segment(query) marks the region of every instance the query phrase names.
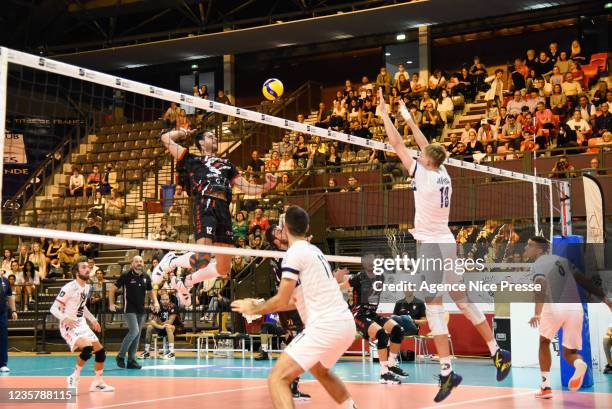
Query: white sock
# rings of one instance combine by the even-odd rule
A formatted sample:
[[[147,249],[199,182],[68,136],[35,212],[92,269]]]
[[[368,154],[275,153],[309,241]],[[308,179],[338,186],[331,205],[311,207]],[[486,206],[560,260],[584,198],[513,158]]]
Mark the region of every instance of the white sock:
[[[452,367],[451,360],[450,356],[446,357],[440,357],[440,366],[441,370],[440,372],[442,376],[448,376],[452,371]]]
[[[150,344],[145,344],[145,352],[150,352]]]
[[[168,344],[169,350],[170,353],[174,353],[174,343],[170,343]]]
[[[181,268],[191,268],[191,260],[190,262],[191,257],[196,253],[193,252],[188,252],[184,254],[177,257],[172,260],[169,264],[170,269],[173,270],[180,267]]]
[[[73,371],[73,376],[78,377],[76,378],[80,377],[81,372],[82,368],[81,366],[77,365],[75,365],[74,372]]]
[[[214,278],[221,276],[220,275],[217,270],[216,266],[216,262],[210,262],[208,266],[193,273],[187,276],[185,281],[185,285],[190,288],[194,285],[206,280]]]
[[[380,361],[380,370],[382,376],[388,372],[388,361]]]
[[[341,409],[357,409],[357,407],[355,403],[352,398],[350,398],[340,405]]]
[[[541,386],[542,388],[546,388],[546,387],[550,388],[551,387],[550,382],[550,372],[541,372],[542,381]]]
[[[102,379],[103,369],[99,370],[96,370],[95,373],[95,381],[98,382],[102,382]]]
[[[494,338],[486,343],[490,351],[490,355],[493,357],[498,349],[499,349],[499,347],[495,339]]]
[[[389,366],[396,366],[398,361],[397,362],[397,358],[398,354],[396,353],[390,352],[389,355]]]

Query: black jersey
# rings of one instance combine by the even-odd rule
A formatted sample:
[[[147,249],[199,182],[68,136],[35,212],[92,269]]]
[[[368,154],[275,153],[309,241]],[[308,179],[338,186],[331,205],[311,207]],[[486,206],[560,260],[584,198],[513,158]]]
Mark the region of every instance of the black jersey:
[[[376,291],[374,288],[376,282],[381,282],[377,286],[377,288],[382,288],[381,284],[385,281],[383,275],[377,275],[370,277],[366,272],[359,272],[359,273],[351,275],[349,279],[349,285],[352,287],[353,293],[351,309],[354,314],[365,312],[376,312],[379,304],[382,291]]]
[[[300,316],[297,310],[292,310],[288,311],[283,311],[278,313],[280,323],[283,328],[288,331],[293,331],[300,332],[303,330],[304,326]],[[275,277],[276,287],[278,288],[282,279],[282,273],[281,269],[282,259],[269,258],[269,261]]]
[[[227,202],[231,202],[232,187],[231,185],[233,181],[239,174],[236,168],[229,160],[215,156],[196,156],[186,151],[180,161],[181,165],[186,170],[189,186],[189,190],[195,199],[202,201],[205,196],[214,192],[221,192],[226,194]]]
[[[159,311],[155,314],[158,319],[161,323],[165,323],[169,319],[171,315],[175,315],[175,318],[172,324],[177,327],[182,326],[182,322],[181,322],[177,307],[174,303],[170,302],[169,304],[165,306],[160,303],[160,307]]]

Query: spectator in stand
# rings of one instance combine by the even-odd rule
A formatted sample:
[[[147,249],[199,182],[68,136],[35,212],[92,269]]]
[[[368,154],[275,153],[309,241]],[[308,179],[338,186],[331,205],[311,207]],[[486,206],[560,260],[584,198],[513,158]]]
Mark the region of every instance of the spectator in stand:
[[[536,142],[540,147],[544,147],[546,144],[546,137],[550,137],[554,127],[552,110],[547,109],[544,102],[539,102],[536,109],[535,113],[536,131]]]
[[[526,76],[528,72],[528,68],[524,64],[523,60],[517,58],[515,60],[514,69],[511,74],[512,85],[513,84],[511,89],[515,91],[520,91],[526,88]]]
[[[288,173],[287,174],[286,172],[281,175],[279,183],[276,186],[276,191],[278,192],[282,192],[288,189],[290,185],[290,181]]]
[[[507,112],[507,108],[502,106],[499,110],[499,114],[498,115],[495,119],[495,125],[496,129],[501,130],[501,129],[505,124],[507,120],[509,114]]]
[[[365,100],[367,97],[368,91],[372,92],[373,90],[373,84],[372,84],[367,76],[363,76],[361,84],[358,91],[360,99]]]
[[[282,158],[279,163],[278,167],[278,171],[281,172],[286,172],[295,170],[296,167],[295,162],[292,158],[289,152],[290,151],[285,151]]]
[[[423,112],[426,108],[427,104],[431,103],[433,108],[436,109],[437,107],[436,100],[432,99],[428,91],[424,91],[422,99],[420,103],[419,109]]]
[[[443,122],[445,127],[448,125],[449,121],[451,121],[453,117],[454,107],[453,101],[449,96],[447,90],[442,90],[439,97],[438,102],[438,112]]]
[[[27,259],[34,264],[34,267],[38,272],[40,279],[45,279],[47,274],[47,260],[46,256],[41,247],[40,243],[34,242],[32,245],[32,252]]]
[[[394,86],[398,89],[401,96],[404,97],[409,96],[410,92],[411,92],[410,83],[410,82],[406,74],[401,74],[398,79],[395,83]]]
[[[500,140],[506,147],[512,146],[515,150],[520,148],[520,143],[522,139],[522,129],[521,124],[516,121],[516,116],[509,114],[506,122],[502,129]]]
[[[338,186],[337,180],[334,178],[329,178],[327,187],[325,190],[326,193],[333,193],[340,192],[340,188]]]
[[[460,73],[456,74],[457,80],[457,84],[453,87],[452,92],[453,95],[462,94],[467,101],[473,101],[477,91],[474,83],[473,78],[466,67],[462,67]]]
[[[327,144],[322,142],[320,136],[316,135],[312,138],[311,150],[315,150],[315,149],[324,154],[326,154],[328,149],[328,148]],[[318,147],[316,149],[314,146],[315,143]]]
[[[84,176],[80,173],[78,167],[73,167],[73,171],[69,181],[68,191],[68,195],[73,197],[82,196],[84,192],[85,180]]]
[[[537,76],[535,68],[530,68],[528,73],[526,77],[526,89],[530,89],[534,87],[535,85],[536,78]]]
[[[549,50],[547,54],[553,63],[554,64],[558,60],[559,56],[558,44],[555,42],[551,42],[549,45]]]
[[[247,166],[247,170],[250,172],[254,172],[256,174],[261,174],[265,173],[265,165],[264,161],[259,158],[258,150],[254,150],[251,156],[251,160]]]
[[[86,193],[88,196],[93,194],[94,191],[96,191],[101,182],[101,175],[99,171],[99,167],[96,165],[94,165],[91,173],[87,176],[86,183]]]
[[[177,184],[174,192],[172,205],[167,212],[174,214],[179,214],[183,216],[187,215],[189,211],[188,195],[184,190],[182,186]]]
[[[344,95],[342,90],[338,90],[336,93],[336,97],[333,99],[332,103],[335,105],[337,102],[339,105],[343,105],[346,101],[346,97]]]
[[[90,278],[92,281],[95,277],[97,272],[102,270],[99,268],[100,267],[96,265],[95,258],[91,257],[88,257],[87,260],[88,265],[90,269]]]
[[[396,302],[391,319],[400,324],[404,331],[404,335],[416,335],[419,331],[419,327],[427,323],[426,312],[426,308],[423,301],[415,297],[413,292],[406,290],[404,298]]]
[[[262,208],[256,208],[254,213],[254,217],[249,223],[249,231],[252,231],[255,226],[259,226],[259,228],[263,231],[267,230],[270,224],[268,218],[264,217]]]
[[[545,51],[540,51],[539,58],[535,66],[536,78],[543,77],[546,79],[552,75],[552,68],[554,64],[552,60],[550,59]]]
[[[354,176],[350,176],[348,180],[348,186],[342,189],[341,188],[341,192],[360,192],[361,188],[358,181]]]
[[[461,134],[461,136],[460,141],[464,143],[464,144],[470,141],[469,133],[473,130],[475,133],[476,131],[470,122],[466,122],[464,125],[464,128]]]
[[[410,82],[410,87],[411,91],[409,95],[411,100],[417,100],[421,98],[426,88],[425,86],[420,79],[419,74],[420,73],[413,73],[412,78]]]
[[[178,108],[176,103],[172,101],[170,106],[166,111],[163,117],[163,119],[165,123],[166,128],[168,128],[172,129],[176,128],[178,115],[179,113],[179,108]]]
[[[20,246],[19,252],[17,256],[17,260],[21,269],[24,265],[26,261],[28,261],[29,256],[30,252],[30,248],[28,245],[24,244]]]
[[[571,72],[565,73],[565,81],[561,85],[563,93],[568,99],[572,98],[575,102],[578,94],[582,93],[582,88],[579,82],[575,81],[573,76]]]
[[[487,77],[487,71],[485,66],[480,62],[479,57],[474,57],[474,63],[471,68],[469,72],[472,80],[473,85],[474,95],[475,95],[480,91],[486,89],[486,85],[485,80]]]
[[[433,73],[429,79],[428,86],[429,93],[433,98],[437,98],[442,90],[445,89],[447,82],[446,78],[443,75],[440,69],[435,69]]]
[[[305,116],[302,114],[298,114],[296,119],[298,123],[304,123],[305,121]]]
[[[365,129],[369,129],[370,127],[375,126],[377,122],[376,115],[376,107],[373,106],[371,99],[366,99],[362,108],[362,124]]]
[[[571,51],[570,58],[573,62],[581,64],[585,64],[586,60],[586,58],[582,52],[581,47],[581,46],[578,40],[574,40],[571,44]]]
[[[312,168],[316,169],[317,173],[324,173],[326,164],[326,155],[320,151],[318,143],[314,142],[311,146],[311,152],[308,161],[306,168]]]
[[[65,243],[60,241],[59,239],[54,238],[47,249],[46,254],[47,262],[50,263],[50,262],[59,258],[59,254]]]
[[[538,91],[532,88],[528,94],[528,98],[525,101],[525,105],[528,106],[530,113],[534,113],[536,109],[538,103],[543,102],[545,103],[545,99],[539,96]]]
[[[422,114],[418,109],[417,105],[412,103],[409,107],[409,111],[414,121],[417,125],[420,128],[422,121]]]
[[[326,104],[324,102],[320,102],[319,105],[319,109],[317,113],[317,117],[316,119],[315,126],[323,128],[327,128],[330,126],[331,116],[331,111],[326,108]]]
[[[104,277],[104,273],[101,269],[97,269],[95,273],[92,278],[92,282],[91,295],[89,301],[89,308],[93,315],[100,316],[104,311],[104,303],[108,296],[107,282]]]
[[[540,98],[545,99],[549,98],[552,92],[552,85],[544,80],[544,78],[537,78],[535,84],[535,90],[537,90],[537,93]]]
[[[599,163],[599,159],[597,157],[593,157],[590,161],[590,166],[587,168],[582,169],[582,174],[586,174],[595,176],[602,175],[606,175],[607,171],[600,169]]]
[[[305,142],[304,136],[301,134],[298,135],[298,140],[294,155],[294,158],[298,167],[302,168],[306,167],[307,162],[310,155],[309,149]]]
[[[234,236],[236,239],[240,237],[246,237],[248,234],[249,226],[246,220],[243,211],[236,213],[235,219],[232,224],[232,228]]]
[[[115,189],[110,190],[110,196],[106,200],[106,216],[113,218],[119,218],[123,211],[123,201],[121,197],[117,193]]]
[[[97,217],[99,217],[104,218],[106,207],[106,200],[102,195],[100,191],[96,191],[95,194],[93,201],[92,206],[89,210],[89,214],[93,214]]]
[[[346,109],[343,102],[334,101],[333,104],[334,106],[331,114],[330,123],[331,128],[337,131],[344,129],[345,125],[346,113]]]
[[[76,262],[80,256],[79,249],[77,243],[70,240],[67,241],[62,243],[63,245],[59,253],[60,266],[61,266],[65,274],[69,272],[72,267]]]
[[[205,99],[209,99],[209,95],[207,85],[203,84],[202,84],[200,88],[199,94],[201,98]]]
[[[16,285],[21,286],[23,290],[24,300],[24,311],[28,311],[30,304],[32,301],[36,286],[40,285],[40,277],[38,272],[35,267],[34,263],[28,260],[24,265],[21,276],[21,280],[16,280]]]
[[[541,147],[535,142],[533,134],[527,131],[523,131],[523,138],[524,138],[520,145],[520,149],[518,151],[523,152],[530,152],[535,151],[541,149]]]
[[[177,118],[177,127],[178,129],[189,130],[191,127],[191,123],[189,119],[185,110],[186,109],[179,109],[179,112]]]
[[[526,56],[525,65],[530,69],[534,68],[536,66],[537,62],[535,50],[531,49],[530,49],[526,51]]]
[[[286,153],[288,153],[290,157],[291,156],[293,155],[295,147],[293,143],[291,142],[289,134],[285,134],[282,141],[279,145],[279,149],[278,150],[280,155],[282,156]]]
[[[224,90],[223,89],[219,89],[221,90],[218,90],[217,95],[215,99],[215,101],[220,103],[228,105],[232,105],[230,98],[226,95]]]
[[[477,136],[477,140],[482,142],[483,144],[485,143],[496,142],[498,138],[497,128],[492,126],[487,119],[482,119],[480,128],[478,130]],[[470,137],[470,143],[472,140],[471,135]],[[468,146],[468,150],[470,150],[470,146]],[[480,152],[484,152],[483,148]]]
[[[278,151],[274,150],[275,151],[272,151],[270,159],[267,161],[266,166],[266,171],[275,171],[277,170],[279,165],[280,165],[280,159]]]
[[[566,155],[562,155],[556,163],[553,168],[551,174],[548,176],[552,178],[564,179],[568,178],[575,177],[575,167],[569,163],[569,161]]]
[[[421,129],[423,133],[426,137],[429,142],[432,142],[435,138],[437,134],[438,125],[441,120],[438,112],[434,109],[434,105],[431,99],[426,105],[425,110],[422,116],[422,122]]]
[[[465,143],[461,142],[460,141],[457,145],[455,154],[451,156],[453,156],[461,158],[463,158],[468,154],[467,150],[467,146]]]
[[[591,133],[591,128],[588,122],[584,120],[581,116],[580,110],[575,110],[571,119],[567,121],[567,125],[568,125],[570,129],[576,132],[576,141],[579,145],[583,145],[589,137]]]
[[[597,144],[598,148],[605,152],[609,152],[612,151],[612,132],[604,132],[604,133],[601,138],[601,142]]]
[[[400,95],[399,90],[397,87],[392,87],[389,96],[389,105],[393,106],[394,104],[398,103],[402,100],[402,96]]]
[[[410,75],[405,69],[405,68],[404,64],[400,63],[399,65],[398,63],[398,70],[394,75],[393,79],[393,83],[396,84],[399,82],[401,76],[403,75],[407,81],[410,77]]]
[[[383,88],[383,92],[386,94],[390,92],[391,84],[392,83],[390,74],[387,71],[385,67],[381,67],[376,79],[376,85],[377,89],[381,87]]]
[[[495,157],[495,147],[493,143],[489,143],[485,145],[485,152],[486,156],[479,162],[485,162],[483,163],[489,162],[493,162],[496,160]]]
[[[559,52],[559,57],[555,64],[555,67],[558,67],[559,71],[560,74],[564,76],[569,72],[570,72],[570,61],[568,58],[567,52],[563,51]]]
[[[597,84],[596,90],[595,90],[591,99],[591,101],[594,105],[599,107],[602,103],[606,101],[606,94],[608,90],[606,81],[601,80]]]
[[[9,249],[4,249],[3,257],[2,262],[0,269],[0,276],[1,276],[5,275],[11,271],[11,265],[14,260],[15,262],[15,258],[13,256],[13,252]]]
[[[527,105],[525,100],[522,97],[522,95],[520,91],[514,91],[514,98],[508,102],[506,106],[508,114],[510,115],[514,115],[515,116],[520,114],[521,112],[522,107]]]
[[[564,115],[567,111],[567,99],[562,89],[561,85],[554,85],[552,93],[550,97],[550,105],[552,112],[556,115]]]
[[[492,86],[485,94],[485,100],[491,105],[492,101],[498,108],[502,106],[503,95],[503,88],[504,86],[502,78],[503,74],[503,69],[497,69],[494,75],[487,77],[484,81]]]
[[[326,159],[326,166],[331,168],[328,170],[331,172],[339,172],[340,170],[341,159],[339,154],[338,153],[336,145],[332,144],[331,143]]]
[[[454,133],[450,135],[450,142],[446,147],[446,149],[452,157],[456,152],[457,146],[460,140],[459,141],[459,136]]]
[[[482,143],[477,139],[477,135],[475,131],[470,131],[469,135],[470,139],[466,147],[466,152],[471,155],[471,154],[478,153],[483,153],[484,151],[484,147]]]
[[[560,69],[558,65],[553,66],[553,71],[551,76],[549,80],[549,85],[550,83],[551,88],[556,85],[560,85],[562,84],[564,80],[564,76],[563,75],[560,71]]]
[[[578,106],[575,108],[581,111],[581,116],[585,121],[590,122],[593,117],[594,117],[596,113],[596,109],[595,105],[591,104],[585,94],[579,96]]]
[[[175,241],[178,237],[178,233],[174,227],[169,224],[169,218],[167,215],[163,215],[160,221],[160,223],[155,230],[153,236],[153,240],[160,240],[160,234],[163,230],[165,233],[167,238],[171,241]]]
[[[99,189],[102,195],[106,195],[110,194],[111,190],[116,189],[117,185],[117,172],[113,170],[113,163],[107,163],[105,171],[102,175],[101,182],[99,186]]]
[[[605,101],[608,102],[609,105],[612,104],[612,90],[608,90],[606,93],[606,96]]]
[[[98,257],[99,253],[99,244],[83,242],[79,244],[79,253],[87,257]],[[91,215],[87,217],[87,225],[82,233],[91,234],[101,234],[101,231],[97,224],[97,218]]]
[[[7,278],[14,277],[15,281],[18,279],[23,282],[23,266],[19,266],[18,260],[13,260],[10,269],[5,276]],[[11,287],[15,290],[17,302],[21,304],[21,286],[17,286],[16,281],[11,284],[15,286]]]
[[[354,92],[351,81],[347,79],[345,82],[345,86],[343,90],[343,93],[346,98],[348,96],[350,92]]]
[[[609,105],[607,102],[603,102],[598,110],[599,114],[595,116],[593,128],[593,137],[602,137],[604,133],[612,131],[612,115],[609,111]]]

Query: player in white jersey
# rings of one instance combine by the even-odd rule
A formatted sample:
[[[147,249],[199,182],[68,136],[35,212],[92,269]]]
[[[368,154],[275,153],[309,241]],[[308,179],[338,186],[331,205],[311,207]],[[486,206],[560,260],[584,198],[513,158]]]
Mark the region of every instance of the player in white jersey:
[[[404,166],[413,178],[415,207],[415,227],[411,232],[417,242],[417,257],[437,262],[456,258],[456,244],[455,239],[448,226],[452,188],[451,179],[443,164],[446,159],[446,151],[442,145],[430,144],[420,130],[403,102],[400,102],[400,113],[412,131],[416,142],[422,153],[417,160],[412,158],[402,138],[389,117],[382,90],[378,91],[379,109],[389,141]],[[448,338],[448,330],[441,293],[433,295],[429,293],[426,299],[426,315],[440,360],[441,372],[439,377],[440,388],[433,401],[439,402],[448,397],[452,390],[461,383],[462,377],[452,371]],[[469,300],[464,292],[451,292],[450,295],[464,315],[471,321],[488,346],[497,371],[497,381],[507,378],[511,367],[510,353],[499,348],[492,331],[483,313]],[[439,271],[435,267],[421,270],[428,283],[460,283],[463,277],[451,270]],[[438,264],[449,265],[443,262]]]
[[[354,321],[329,264],[319,249],[307,241],[306,236],[309,226],[309,217],[305,210],[297,206],[290,206],[286,212],[284,230],[288,238],[289,248],[282,262],[282,279],[276,295],[263,302],[251,299],[236,300],[232,304],[233,311],[248,315],[261,315],[273,312],[297,309],[305,326],[305,330],[294,338],[281,355],[268,377],[268,382],[274,407],[278,409],[294,408],[290,385],[292,381],[306,371],[310,372],[324,387],[333,399],[344,409],[354,409],[356,406],[344,384],[330,369],[344,353],[355,339],[356,330]]]
[[[568,383],[568,388],[572,391],[578,390],[581,386],[588,366],[578,352],[582,347],[583,309],[578,288],[578,281],[582,288],[603,300],[612,309],[612,305],[600,289],[594,286],[576,267],[565,258],[549,254],[549,242],[541,236],[534,236],[529,240],[524,253],[530,260],[534,261],[531,267],[531,273],[534,283],[539,284],[542,289],[536,293],[535,315],[529,321],[531,327],[540,327],[539,360],[542,382],[536,398],[547,399],[553,398],[550,382],[551,355],[550,350],[550,343],[558,331],[563,327],[563,356],[566,361],[575,367],[575,371]]]
[[[72,271],[75,279],[63,286],[49,311],[60,321],[60,333],[69,346],[71,351],[80,350],[81,352],[77,358],[75,369],[67,379],[67,387],[76,390],[81,371],[86,362],[94,355],[95,359],[94,367],[95,371],[95,378],[90,387],[90,392],[114,392],[114,387],[105,384],[102,377],[106,355],[103,345],[99,341],[97,337],[87,323],[88,320],[95,332],[101,331],[100,324],[87,308],[86,304],[90,288],[87,282],[89,278],[90,268],[86,260],[81,259],[73,266]]]

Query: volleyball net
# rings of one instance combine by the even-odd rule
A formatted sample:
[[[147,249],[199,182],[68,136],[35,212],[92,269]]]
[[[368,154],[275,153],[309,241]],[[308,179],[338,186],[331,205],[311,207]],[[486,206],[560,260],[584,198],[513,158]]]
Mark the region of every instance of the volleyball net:
[[[358,125],[348,133],[320,126],[313,112],[319,103],[297,91],[288,93],[279,101],[247,109],[162,88],[2,47],[0,58],[0,131],[4,131],[3,147],[2,208],[0,231],[5,241],[46,237],[74,243],[95,243],[99,251],[127,252],[131,250],[149,254],[166,250],[209,252],[255,258],[279,257],[282,253],[260,250],[266,247],[265,226],[281,221],[285,205],[298,204],[310,213],[313,242],[322,248],[330,261],[355,266],[364,250],[372,247],[384,252],[402,252],[414,242],[408,232],[415,218],[411,181],[398,164],[379,121]],[[569,210],[564,208],[567,186],[542,176],[449,158],[446,163],[453,180],[451,221],[457,237],[470,236],[465,232],[490,228],[490,234],[507,236],[516,231],[553,237],[570,217]],[[191,199],[185,171],[164,149],[159,135],[176,127],[213,130],[219,139],[219,154],[230,159],[251,183],[263,183],[265,173],[276,173],[280,184],[264,195],[248,195],[236,190],[230,207],[235,220],[236,248],[194,245]],[[196,153],[193,137],[176,141]],[[340,159],[333,161],[328,158],[334,152]],[[75,185],[81,174],[85,184]]]

